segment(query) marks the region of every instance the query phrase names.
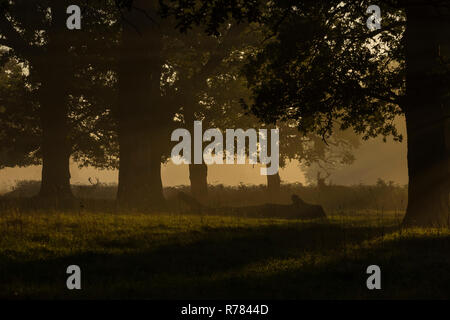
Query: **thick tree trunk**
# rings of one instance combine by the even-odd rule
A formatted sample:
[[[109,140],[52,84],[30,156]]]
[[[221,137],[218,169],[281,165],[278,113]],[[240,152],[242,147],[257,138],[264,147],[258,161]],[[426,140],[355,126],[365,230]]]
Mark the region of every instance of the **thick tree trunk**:
[[[449,23],[442,23],[446,18],[439,16],[439,9],[428,6],[420,6],[407,8],[407,91],[404,108],[406,118],[408,141],[409,200],[406,214],[404,221],[404,226],[439,227],[450,227],[449,196],[450,192],[449,133],[449,112],[450,108],[448,98],[444,97],[449,89],[449,85],[439,73],[443,69],[440,60],[441,49],[447,45],[449,40]]]
[[[281,184],[281,180],[278,171],[276,174],[272,175],[267,175],[267,192],[270,202],[275,202],[280,199],[279,198],[281,193],[281,187],[280,189]]]
[[[42,177],[39,197],[58,207],[64,202],[73,198],[70,185],[70,176],[69,163],[71,152],[71,147],[69,139],[68,114],[68,100],[71,72],[68,51],[69,46],[67,32],[65,25],[65,9],[61,2],[54,1],[53,5],[52,25],[49,29],[47,51],[45,57],[36,57],[32,64],[32,72],[36,72],[41,84],[39,91],[40,112],[42,131]]]
[[[59,110],[52,109],[53,103],[42,107],[42,128],[43,132],[42,141],[42,173],[41,188],[39,194],[40,198],[51,199],[56,201],[65,200],[72,198],[72,194],[70,184],[70,178],[69,161],[71,152],[69,143],[67,139],[68,130],[67,130],[65,109],[64,105],[65,101],[60,101]]]
[[[191,194],[195,199],[201,202],[206,202],[208,196],[207,173],[208,169],[206,164],[189,164],[189,174]]]
[[[141,137],[137,134],[129,134],[120,136],[120,159],[119,182],[117,198],[120,206],[127,209],[134,208],[141,210],[148,210],[162,209],[165,203],[163,192],[161,176],[161,153],[152,146],[145,137]]]
[[[119,182],[117,200],[121,207],[151,210],[164,208],[165,204],[162,187],[161,176],[162,146],[164,142],[161,133],[164,129],[164,123],[161,119],[165,110],[160,109],[161,101],[160,80],[162,67],[161,54],[162,41],[160,32],[155,24],[142,11],[133,10],[127,14],[127,21],[133,21],[133,26],[124,20],[123,27],[118,76],[119,82],[119,110],[118,114],[120,155],[119,174]],[[135,5],[142,9],[148,9],[149,3],[142,0]]]

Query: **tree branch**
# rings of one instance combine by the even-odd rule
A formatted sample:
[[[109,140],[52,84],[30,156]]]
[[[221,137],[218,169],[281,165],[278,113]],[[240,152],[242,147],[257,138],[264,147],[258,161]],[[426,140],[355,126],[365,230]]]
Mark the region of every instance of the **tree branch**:
[[[7,19],[5,15],[0,15],[0,25],[1,35],[3,36],[3,40],[0,40],[0,43],[10,48],[18,55],[29,59],[36,50],[36,49],[29,45],[25,39],[21,36],[19,32],[15,30],[11,24]]]

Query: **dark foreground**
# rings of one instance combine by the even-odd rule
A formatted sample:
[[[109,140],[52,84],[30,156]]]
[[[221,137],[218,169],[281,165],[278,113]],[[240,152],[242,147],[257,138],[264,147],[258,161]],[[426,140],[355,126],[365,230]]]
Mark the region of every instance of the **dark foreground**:
[[[224,217],[207,217],[180,215],[118,214],[84,213],[80,214],[58,213],[20,213],[12,211],[0,214],[0,298],[17,299],[33,298],[90,299],[98,298],[193,299],[358,299],[384,298],[393,299],[426,298],[450,298],[450,232],[446,230],[402,230],[397,227],[401,218],[394,214],[362,213],[349,216],[331,216],[328,223],[305,221]],[[382,289],[370,291],[366,286],[366,268],[373,264],[380,265],[382,274]],[[82,277],[82,290],[67,290],[66,285],[66,268],[70,265],[80,265]]]

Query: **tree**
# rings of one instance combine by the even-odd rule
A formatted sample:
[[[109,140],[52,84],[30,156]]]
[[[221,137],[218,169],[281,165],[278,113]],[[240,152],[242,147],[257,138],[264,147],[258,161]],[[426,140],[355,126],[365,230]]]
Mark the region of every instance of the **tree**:
[[[0,45],[8,48],[4,57],[16,62],[27,76],[23,78],[27,94],[22,97],[32,95],[34,101],[19,105],[10,98],[7,102],[10,112],[4,124],[10,128],[21,128],[21,132],[9,130],[7,134],[9,139],[16,140],[22,135],[34,137],[23,150],[16,143],[16,152],[21,154],[22,159],[29,158],[28,164],[42,163],[42,178],[39,196],[48,200],[50,204],[57,204],[73,198],[70,185],[69,158],[75,151],[79,157],[84,152],[95,154],[94,150],[101,150],[100,143],[96,142],[94,129],[100,121],[99,115],[106,113],[105,104],[97,102],[104,100],[99,93],[104,91],[107,76],[98,72],[94,75],[92,66],[95,62],[97,70],[101,65],[101,52],[96,44],[105,35],[98,32],[98,28],[104,21],[100,20],[98,6],[89,5],[90,10],[84,10],[82,31],[71,31],[66,26],[66,10],[70,3],[66,1],[24,1],[1,1],[0,30]],[[19,91],[8,90],[8,94],[20,99],[22,95]],[[21,165],[22,161],[8,162],[8,166]],[[2,151],[10,152],[4,148],[8,145],[2,144]],[[107,45],[100,49],[108,49]]]
[[[200,30],[193,35],[188,35],[177,33],[172,36],[172,45],[167,55],[167,62],[175,78],[172,85],[176,90],[173,94],[178,97],[174,103],[178,106],[176,125],[185,127],[193,133],[194,121],[202,121],[204,128],[219,128],[223,130],[229,128],[247,126],[256,119],[251,119],[244,113],[239,104],[240,94],[245,91],[242,78],[239,74],[239,67],[243,61],[243,56],[257,40],[248,27],[243,25],[239,26],[229,25],[221,30],[220,36],[210,36],[205,34]],[[205,163],[197,164],[191,163],[189,167],[189,174],[191,185],[191,193],[197,200],[204,201],[208,194],[207,179],[207,173],[208,169]]]
[[[449,163],[448,83],[449,71],[448,53],[450,21],[446,1],[394,1],[383,1],[383,19],[381,30],[371,30],[367,29],[365,9],[372,4],[366,1],[355,2],[345,1],[283,1],[277,2],[251,1],[247,6],[238,1],[229,3],[204,2],[202,7],[195,1],[176,6],[166,0],[166,13],[177,16],[181,29],[187,29],[194,23],[205,25],[208,32],[214,33],[219,25],[231,15],[239,20],[258,21],[268,30],[268,39],[266,47],[250,61],[246,69],[247,78],[255,100],[249,105],[252,111],[267,122],[274,122],[281,119],[294,119],[299,121],[299,129],[306,132],[317,132],[325,138],[331,135],[335,122],[343,129],[352,128],[366,138],[391,135],[398,140],[402,139],[392,123],[398,115],[404,114],[406,118],[408,139],[409,201],[404,222],[405,226],[449,226],[449,190],[450,186]]]
[[[360,146],[360,142],[359,137],[346,131],[341,131],[335,130],[331,136],[325,141],[321,135],[314,133],[303,133],[298,131],[298,121],[287,120],[285,121],[277,121],[277,126],[280,132],[280,140],[279,151],[280,155],[279,164],[280,168],[284,168],[290,161],[295,160],[301,165],[309,170],[313,167],[317,167],[328,174],[339,166],[351,164],[354,160],[353,151]],[[269,199],[278,200],[281,191],[280,186],[281,180],[278,172],[276,175],[267,175],[267,186]]]
[[[408,6],[406,10],[407,24],[405,39],[407,44],[406,49],[407,66],[406,71],[406,95],[401,106],[406,116],[408,143],[409,201],[404,223],[409,226],[431,226],[435,227],[450,226],[450,209],[449,205],[450,185],[450,96],[450,13],[443,1],[441,5],[423,4]]]
[[[64,199],[71,198],[69,165],[70,147],[67,139],[68,135],[67,117],[68,113],[68,89],[71,75],[70,64],[67,54],[70,45],[67,33],[64,1],[49,1],[48,6],[42,5],[37,1],[19,1],[7,2],[2,2],[3,12],[0,17],[0,33],[2,37],[1,44],[10,48],[17,59],[27,64],[32,82],[38,86],[37,95],[39,102],[39,112],[42,137],[40,148],[40,152],[42,156],[42,180],[40,192],[40,196],[46,198]],[[51,8],[52,15],[50,20],[46,11]],[[46,45],[39,45],[42,41]],[[53,64],[59,66],[54,69]]]
[[[119,182],[117,199],[122,206],[142,208],[157,207],[163,206],[164,202],[160,170],[162,158],[161,141],[161,130],[166,122],[164,111],[161,107],[161,92],[160,83],[163,62],[161,54],[163,43],[163,35],[159,28],[158,23],[148,18],[146,14],[153,14],[156,9],[154,1],[135,1],[135,7],[124,10],[124,19],[122,19],[122,30],[118,74],[119,106],[118,113],[120,157],[119,174]]]
[[[242,108],[238,100],[244,97],[250,98],[250,93],[242,76],[241,69],[245,62],[246,56],[255,53],[259,49],[264,38],[259,27],[255,25],[241,24],[237,26],[231,24],[220,30],[219,36],[210,36],[203,34],[196,28],[187,35],[173,35],[172,47],[166,57],[176,79],[173,84],[177,89],[175,94],[179,94],[179,109],[177,113],[180,119],[180,124],[185,126],[193,133],[193,120],[201,120],[205,128],[218,128],[223,131],[229,128],[273,128],[273,126],[268,126]],[[276,123],[281,131],[280,154],[280,166],[284,167],[288,161],[294,159],[308,165],[314,162],[318,162],[331,164],[332,159],[326,160],[324,156],[333,156],[349,162],[351,148],[358,146],[346,136],[334,137],[326,145],[320,136],[311,134],[304,136],[298,132],[295,121]],[[189,164],[192,195],[199,200],[205,200],[207,193],[207,164]],[[276,200],[280,190],[280,178],[278,174],[267,176],[268,192],[271,199]]]
[[[257,98],[252,110],[264,118],[285,117],[290,107],[292,118],[301,119],[301,129],[331,134],[334,121],[340,121],[342,130],[350,126],[367,137],[379,134],[397,134],[392,124],[394,116],[405,113],[408,131],[409,202],[404,222],[406,226],[449,226],[448,194],[449,188],[448,144],[445,137],[446,118],[444,113],[448,104],[444,96],[449,87],[443,84],[448,77],[448,66],[438,55],[439,39],[450,26],[442,24],[442,17],[430,15],[429,11],[440,10],[421,5],[408,7],[406,16],[407,24],[405,40],[402,25],[404,18],[402,11],[396,8],[385,10],[384,28],[376,40],[367,41],[364,30],[357,27],[349,31],[350,20],[346,20],[345,15],[353,12],[350,19],[357,21],[358,8],[346,4],[345,11],[339,14],[338,4],[333,15],[340,18],[333,25],[332,33],[320,20],[316,26],[320,31],[310,32],[313,37],[297,39],[294,47],[286,49],[293,37],[291,30],[306,25],[314,25],[317,12],[309,16],[295,16],[286,22],[286,30],[281,26],[278,38],[282,44],[267,45],[266,51],[249,64],[248,74]],[[313,63],[317,68],[301,68],[306,56],[294,52],[305,52],[311,49],[319,53],[314,57]],[[290,87],[281,100],[275,93],[288,83]],[[268,62],[273,64],[268,69],[262,64]],[[279,106],[276,112],[269,109],[275,105]],[[261,78],[265,79],[262,85],[256,84]],[[447,70],[437,75],[436,70]],[[330,12],[334,8],[327,8],[325,12]],[[292,85],[303,82],[302,86]]]
[[[327,139],[326,144],[319,135],[313,135],[312,141],[317,145],[317,149],[312,152],[312,158],[317,160],[315,161],[307,160],[306,164],[305,177],[308,182],[320,184],[325,184],[326,179],[332,180],[331,178],[333,173],[347,165],[351,164],[355,161],[354,150],[360,147],[361,143],[361,138],[349,129],[344,131],[335,129],[331,138]],[[325,177],[321,176],[325,173]]]

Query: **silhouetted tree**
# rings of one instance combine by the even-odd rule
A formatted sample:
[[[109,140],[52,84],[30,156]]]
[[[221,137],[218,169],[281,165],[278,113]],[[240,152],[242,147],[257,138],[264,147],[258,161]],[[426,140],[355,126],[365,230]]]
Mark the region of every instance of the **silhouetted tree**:
[[[79,157],[82,153],[95,154],[94,150],[101,150],[100,139],[96,139],[96,127],[103,118],[98,116],[106,113],[105,104],[99,103],[105,96],[104,91],[107,75],[92,71],[93,62],[99,68],[103,59],[96,42],[105,35],[94,31],[99,25],[103,25],[105,21],[99,20],[98,7],[91,5],[84,7],[82,30],[70,31],[66,25],[66,9],[72,2],[51,0],[45,1],[1,1],[0,28],[0,44],[8,49],[5,57],[18,62],[23,72],[27,74],[25,79],[27,92],[33,95],[33,103],[14,108],[12,102],[8,106],[12,112],[9,116],[9,120],[14,119],[15,123],[9,127],[24,127],[20,133],[35,137],[39,142],[34,141],[32,149],[29,143],[24,151],[17,142],[16,152],[22,152],[24,157],[33,157],[33,163],[42,163],[42,179],[39,195],[57,204],[61,200],[72,199],[69,166],[70,157],[75,151]],[[12,140],[19,138],[18,132],[10,132]],[[109,46],[102,46],[101,50],[107,50]],[[8,165],[21,165],[20,161]],[[20,95],[10,90],[9,94]]]
[[[70,45],[69,31],[66,26],[66,9],[68,5],[65,1],[48,1],[44,3],[37,1],[13,1],[8,3],[4,2],[3,12],[0,16],[0,33],[2,37],[1,44],[10,48],[16,57],[22,61],[27,62],[32,82],[38,86],[39,113],[42,136],[41,144],[42,164],[42,179],[40,197],[63,199],[71,197],[69,165],[70,147],[68,140],[69,131],[68,124],[68,89],[70,85],[72,71],[70,67],[70,57],[68,53]]]
[[[400,113],[406,116],[408,141],[409,201],[404,223],[408,226],[449,226],[449,194],[450,182],[448,113],[449,107],[448,62],[450,20],[447,1],[381,1],[383,14],[382,29],[369,31],[365,23],[368,17],[364,11],[373,3],[366,1],[354,2],[340,1],[288,1],[270,2],[262,1],[202,2],[200,7],[197,1],[178,3],[174,6],[174,1],[164,1],[166,14],[177,16],[180,29],[187,30],[194,24],[204,24],[208,33],[216,33],[218,27],[231,16],[240,21],[246,20],[259,22],[268,29],[266,47],[253,58],[246,68],[247,77],[253,92],[254,102],[250,103],[252,112],[269,123],[285,118],[298,120],[300,131],[315,132],[327,137],[331,134],[336,121],[343,130],[350,127],[367,138],[379,135],[386,136],[392,134],[396,139],[402,140],[392,123]]]
[[[120,152],[119,177],[119,182],[117,198],[120,204],[127,207],[148,208],[155,208],[164,206],[160,168],[163,155],[163,142],[166,138],[164,134],[168,121],[168,111],[162,105],[161,79],[164,61],[162,53],[163,47],[163,32],[159,21],[153,19],[157,10],[157,1],[135,1],[132,7],[123,9],[121,22],[122,26],[119,65],[117,74],[119,95],[119,107],[117,117],[119,127],[118,132]]]
[[[416,5],[412,4],[406,8],[407,25],[405,37],[406,47],[406,95],[399,104],[406,117],[408,140],[409,201],[404,223],[409,226],[431,226],[435,227],[450,226],[450,73],[450,10],[447,2],[443,1],[434,3],[420,3]]]
[[[194,34],[187,35],[178,33],[172,36],[171,47],[168,54],[168,63],[174,75],[173,86],[177,88],[174,93],[178,98],[174,103],[178,106],[176,123],[188,129],[193,133],[194,121],[198,120],[202,122],[204,128],[218,128],[222,129],[245,126],[252,121],[245,115],[238,102],[244,89],[243,80],[239,73],[239,67],[243,62],[243,57],[248,48],[255,44],[256,37],[250,38],[250,31],[247,25],[235,26],[230,25],[222,29],[220,36],[208,36],[200,30]],[[189,167],[189,175],[191,186],[191,194],[198,200],[205,200],[207,196],[207,167],[206,163],[198,164],[191,163]]]

